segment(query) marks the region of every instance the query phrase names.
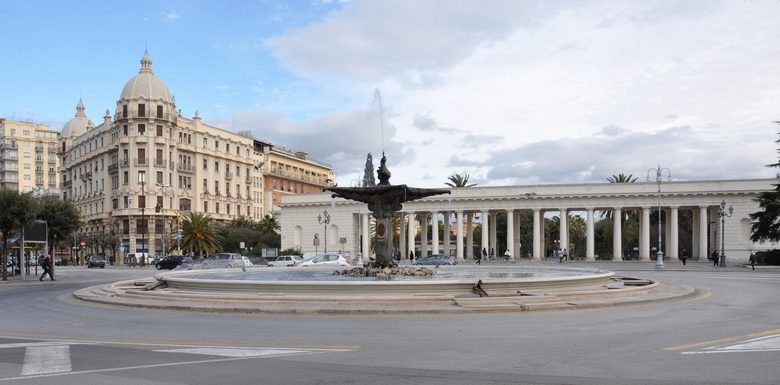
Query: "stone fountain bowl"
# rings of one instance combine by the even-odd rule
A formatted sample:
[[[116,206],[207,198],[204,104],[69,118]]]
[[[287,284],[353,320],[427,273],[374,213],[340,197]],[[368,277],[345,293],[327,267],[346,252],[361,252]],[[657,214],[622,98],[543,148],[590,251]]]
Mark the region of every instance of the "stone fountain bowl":
[[[343,269],[334,267],[250,268],[245,271],[238,269],[217,269],[159,273],[154,278],[168,289],[183,292],[236,293],[251,293],[257,296],[298,296],[332,298],[442,296],[473,295],[473,286],[481,280],[481,287],[493,293],[522,294],[526,292],[568,290],[587,288],[606,287],[614,282],[614,273],[595,268],[572,268],[536,266],[507,266],[487,267],[443,266],[435,269],[437,274],[428,278],[405,277],[381,280],[371,277],[355,278],[332,274]]]

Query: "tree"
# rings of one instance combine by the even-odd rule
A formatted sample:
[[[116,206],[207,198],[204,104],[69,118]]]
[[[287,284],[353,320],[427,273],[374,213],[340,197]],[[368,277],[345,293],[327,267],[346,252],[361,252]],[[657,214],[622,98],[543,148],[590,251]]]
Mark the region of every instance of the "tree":
[[[49,239],[50,239],[50,247],[53,247],[68,239],[78,230],[81,225],[81,217],[80,212],[71,201],[62,199],[58,196],[53,196],[50,195],[41,197],[38,201],[40,209],[38,218],[47,222]]]
[[[215,230],[211,217],[206,214],[191,212],[183,218],[182,229],[182,249],[200,257],[213,253],[218,249],[220,240]]]
[[[0,233],[2,233],[1,241],[2,257],[0,261],[2,264],[2,279],[7,281],[7,240],[17,231],[34,220],[37,213],[38,207],[32,198],[26,194],[21,194],[17,191],[4,188],[0,190]]]
[[[279,232],[281,228],[280,224],[276,216],[267,214],[259,221],[258,228],[261,234],[261,242],[263,247],[276,248],[281,248],[281,236]]]
[[[371,153],[368,153],[365,166],[363,179],[362,183],[362,187],[372,187],[376,186],[374,174],[374,167]]]
[[[472,187],[477,185],[468,183],[469,179],[469,174],[465,173],[463,175],[456,173],[448,177],[449,182],[446,182],[445,185],[456,188],[465,187]]]
[[[751,240],[755,242],[775,242],[780,241],[780,183],[775,183],[772,190],[759,193],[755,200],[757,201],[761,210],[750,214],[751,222]],[[780,162],[767,165],[767,167],[780,168]],[[780,143],[780,140],[776,140],[775,143]]]
[[[632,174],[626,175],[622,173],[617,174],[619,175],[613,175],[605,179],[610,183],[632,183],[636,182],[638,178],[633,176]],[[602,218],[612,219],[613,210],[605,210],[600,213]],[[627,220],[633,217],[635,211],[629,210],[624,210],[624,219]]]

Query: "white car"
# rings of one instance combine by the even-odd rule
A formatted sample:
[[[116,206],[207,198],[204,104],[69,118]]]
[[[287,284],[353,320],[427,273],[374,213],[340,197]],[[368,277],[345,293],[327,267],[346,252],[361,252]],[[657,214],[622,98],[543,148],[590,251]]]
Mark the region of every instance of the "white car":
[[[313,266],[350,266],[350,264],[342,255],[338,254],[321,254],[314,257],[301,262],[295,265],[304,267]]]
[[[248,258],[236,253],[217,253],[203,260],[200,265],[201,268],[224,268],[247,267],[252,266],[251,262]]]
[[[297,255],[287,255],[285,256],[280,256],[273,261],[268,262],[266,266],[273,267],[278,267],[293,266],[302,261],[304,259]]]

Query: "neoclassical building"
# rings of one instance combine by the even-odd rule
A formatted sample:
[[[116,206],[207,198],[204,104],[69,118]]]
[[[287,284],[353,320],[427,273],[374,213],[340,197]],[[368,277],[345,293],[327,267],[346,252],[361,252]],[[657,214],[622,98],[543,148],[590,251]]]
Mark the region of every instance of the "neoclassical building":
[[[746,262],[751,249],[760,250],[774,248],[775,244],[756,244],[750,241],[750,213],[760,210],[754,198],[761,192],[772,189],[778,179],[746,179],[742,180],[663,181],[660,186],[656,183],[599,183],[453,188],[452,194],[426,198],[404,204],[400,232],[400,248],[405,259],[411,249],[418,255],[422,252],[452,254],[461,260],[470,258],[475,246],[489,250],[499,245],[508,245],[512,255],[541,260],[551,252],[545,245],[570,245],[569,220],[560,220],[555,242],[546,242],[545,217],[571,218],[573,213],[586,220],[584,260],[606,259],[623,260],[630,252],[624,249],[622,228],[623,212],[629,210],[639,215],[638,243],[632,249],[636,249],[638,260],[654,260],[658,246],[669,260],[677,261],[684,247],[689,258],[705,261],[713,251],[720,251],[722,242],[728,261]],[[332,197],[327,192],[319,195],[284,197],[281,204],[282,248],[299,248],[306,252],[316,251],[312,241],[316,233],[321,240],[327,228],[327,246],[329,251],[341,250],[354,256],[370,247],[369,227],[370,214],[364,204]],[[613,213],[612,244],[607,254],[596,255],[594,228],[604,210]],[[520,245],[521,229],[515,225],[523,214],[532,216],[532,224],[525,238],[532,239],[532,245]],[[650,214],[660,209],[662,213],[661,235],[662,243],[658,244],[658,231],[651,232]],[[505,239],[497,239],[497,217],[503,217]],[[473,222],[477,220],[482,228],[481,239],[473,239]],[[686,231],[679,226],[682,213],[692,220]],[[325,211],[329,213],[331,220],[326,226],[317,217]],[[681,231],[688,232],[689,245],[680,245]],[[439,239],[439,222],[444,226],[444,239]],[[722,202],[726,203],[726,209],[718,213]],[[411,242],[418,233],[419,243]],[[431,226],[431,240],[426,238]],[[500,256],[506,250],[496,250]]]
[[[79,100],[75,116],[63,128],[60,142],[61,182],[64,197],[72,200],[82,213],[85,224],[81,234],[114,233],[120,237],[123,254],[129,252],[162,253],[164,238],[170,251],[172,236],[177,231],[177,218],[181,215],[193,211],[206,213],[218,221],[226,221],[241,216],[258,219],[264,215],[264,184],[261,166],[265,156],[251,136],[238,134],[204,123],[197,112],[190,118],[182,116],[168,87],[153,73],[151,57],[145,53],[141,60],[139,73],[128,80],[121,91],[113,114],[106,110],[101,123],[95,126],[86,116],[84,104]]]

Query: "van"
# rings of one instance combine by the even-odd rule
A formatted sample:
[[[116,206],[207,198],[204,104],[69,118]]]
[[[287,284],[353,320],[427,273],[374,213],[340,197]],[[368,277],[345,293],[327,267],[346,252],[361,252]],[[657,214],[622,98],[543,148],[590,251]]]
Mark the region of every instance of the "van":
[[[125,263],[129,266],[145,266],[151,263],[151,260],[148,253],[128,253],[125,258]]]

